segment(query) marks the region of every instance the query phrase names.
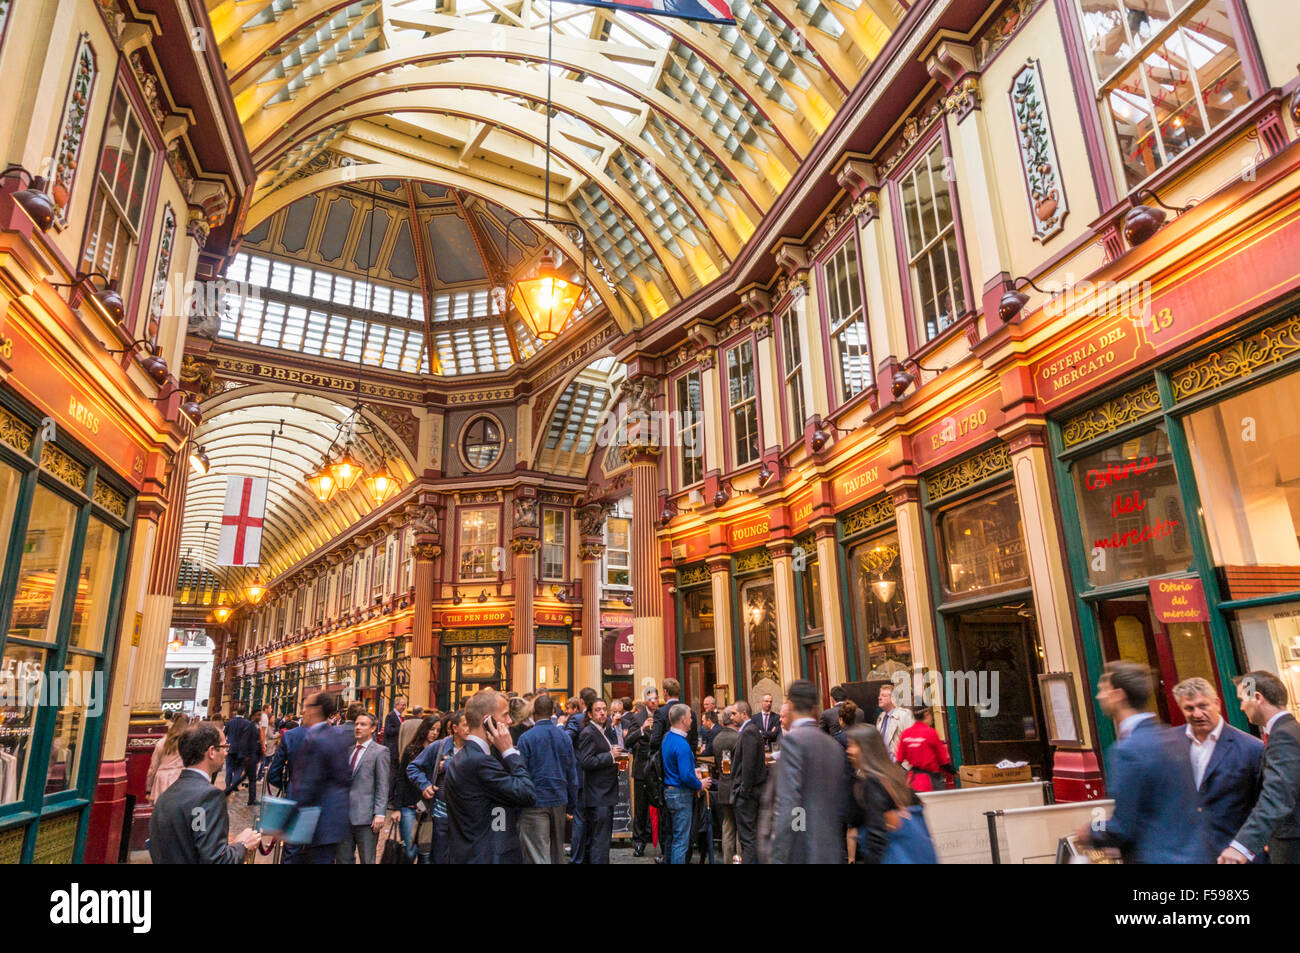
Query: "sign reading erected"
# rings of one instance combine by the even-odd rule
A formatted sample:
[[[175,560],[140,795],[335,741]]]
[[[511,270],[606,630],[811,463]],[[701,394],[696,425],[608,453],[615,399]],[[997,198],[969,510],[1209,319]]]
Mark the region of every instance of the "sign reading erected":
[[[1162,624],[1208,622],[1210,617],[1201,579],[1151,580],[1149,587],[1153,610],[1158,621]]]

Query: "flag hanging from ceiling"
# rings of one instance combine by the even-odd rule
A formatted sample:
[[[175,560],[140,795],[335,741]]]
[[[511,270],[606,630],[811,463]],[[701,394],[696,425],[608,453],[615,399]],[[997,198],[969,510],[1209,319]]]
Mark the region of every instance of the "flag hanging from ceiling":
[[[267,479],[260,477],[231,476],[228,481],[221,525],[217,565],[222,566],[251,566],[260,564],[260,551],[267,493]]]
[[[566,2],[624,10],[631,12],[690,20],[721,23],[734,23],[728,0],[559,0],[559,2]]]

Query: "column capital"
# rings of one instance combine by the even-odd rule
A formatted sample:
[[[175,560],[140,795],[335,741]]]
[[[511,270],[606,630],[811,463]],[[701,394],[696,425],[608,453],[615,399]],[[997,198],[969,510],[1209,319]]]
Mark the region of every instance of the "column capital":
[[[1013,455],[1032,448],[1046,448],[1048,444],[1047,424],[1043,418],[1026,416],[1017,419],[1009,426],[1000,430],[999,435],[1007,445],[1008,452]]]
[[[793,550],[795,546],[795,540],[792,538],[782,538],[768,543],[766,547],[774,560],[778,559],[791,558],[793,554]]]
[[[578,547],[578,554],[581,561],[586,562],[598,562],[603,556],[606,549],[604,545],[598,544],[584,544]]]
[[[442,554],[442,547],[438,544],[426,542],[417,542],[413,549],[417,561],[432,561]]]
[[[730,554],[724,554],[722,555],[714,555],[706,557],[705,563],[711,573],[729,573],[731,569],[731,559]]]
[[[624,460],[630,463],[635,467],[642,466],[657,466],[658,458],[662,452],[662,447],[648,439],[635,443],[630,443],[622,448],[622,453]]]
[[[519,556],[532,556],[539,552],[541,544],[539,539],[534,536],[520,536],[512,539],[510,545],[512,552]]]

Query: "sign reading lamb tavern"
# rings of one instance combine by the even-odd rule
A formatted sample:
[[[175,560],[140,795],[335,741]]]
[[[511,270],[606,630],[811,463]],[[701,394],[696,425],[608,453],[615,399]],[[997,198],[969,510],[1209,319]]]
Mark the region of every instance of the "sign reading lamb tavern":
[[[513,624],[513,607],[493,607],[491,608],[457,609],[442,611],[441,625],[445,628],[478,626],[499,626]]]

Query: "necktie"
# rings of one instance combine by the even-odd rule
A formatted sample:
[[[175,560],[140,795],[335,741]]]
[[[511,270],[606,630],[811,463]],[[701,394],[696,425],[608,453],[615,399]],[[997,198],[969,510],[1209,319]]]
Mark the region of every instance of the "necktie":
[[[354,773],[356,769],[356,764],[359,756],[363,748],[363,745],[359,744],[354,748],[354,751],[350,760],[350,770]]]

